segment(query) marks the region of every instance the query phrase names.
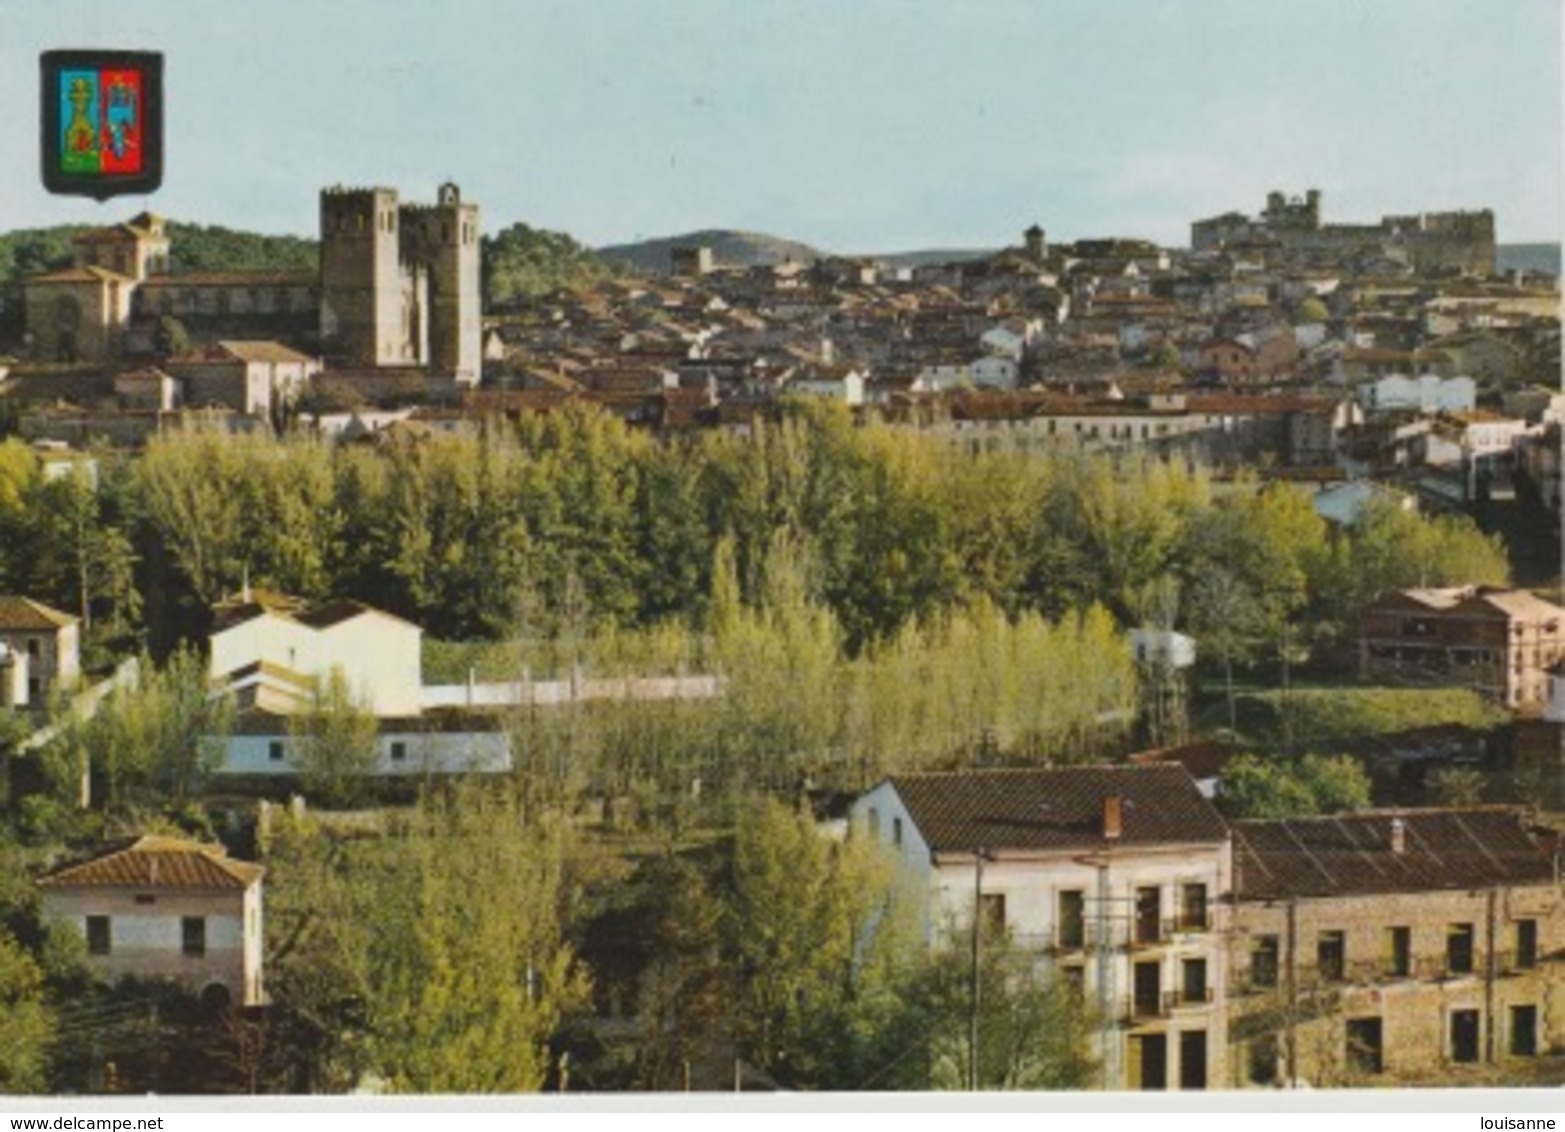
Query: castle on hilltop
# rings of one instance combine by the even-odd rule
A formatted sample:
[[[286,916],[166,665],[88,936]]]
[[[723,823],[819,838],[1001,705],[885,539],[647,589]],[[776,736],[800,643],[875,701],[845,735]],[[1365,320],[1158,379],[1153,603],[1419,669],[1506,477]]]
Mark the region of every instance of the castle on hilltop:
[[[1255,219],[1235,211],[1191,224],[1191,247],[1197,252],[1229,249],[1260,250],[1270,258],[1327,266],[1352,264],[1400,266],[1419,274],[1461,273],[1487,276],[1495,273],[1495,221],[1492,210],[1438,212],[1384,216],[1378,224],[1322,224],[1320,190],[1310,189],[1303,198],[1288,198],[1280,191],[1269,192],[1265,210]]]
[[[74,266],[28,278],[24,284],[26,342],[32,358],[53,362],[105,362],[161,353],[157,336],[164,319],[177,319],[197,339],[275,339],[313,352],[339,368],[415,368],[469,385],[477,383],[481,370],[479,206],[462,200],[456,184],[441,185],[434,205],[401,204],[393,188],[323,189],[320,196],[320,260],[317,272],[238,271],[170,272],[171,242],[163,217],[145,212],[124,223],[89,231],[74,238]]]

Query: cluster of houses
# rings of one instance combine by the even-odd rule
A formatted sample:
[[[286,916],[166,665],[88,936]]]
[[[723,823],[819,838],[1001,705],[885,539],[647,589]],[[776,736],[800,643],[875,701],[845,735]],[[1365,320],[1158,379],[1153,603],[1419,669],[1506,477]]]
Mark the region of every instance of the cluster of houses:
[[[1027,949],[1082,997],[1094,1030],[1093,1045],[1106,1089],[1178,1089],[1423,1084],[1526,1078],[1522,1064],[1565,1047],[1565,846],[1555,834],[1530,827],[1525,812],[1501,807],[1374,811],[1302,819],[1225,821],[1180,764],[1036,769],[893,776],[854,804],[852,834],[878,841],[919,882],[926,934],[976,948],[1003,945]]]
[[[588,400],[650,429],[748,428],[786,395],[840,400],[860,415],[931,433],[972,449],[1141,446],[1228,463],[1258,463],[1349,480],[1397,480],[1432,501],[1463,502],[1520,474],[1547,503],[1559,499],[1559,293],[1552,277],[1496,277],[1492,216],[1430,213],[1364,226],[1321,225],[1319,193],[1306,202],[1273,199],[1258,219],[1231,215],[1193,225],[1191,250],[1171,250],[1134,238],[1051,243],[1036,225],[1014,247],[951,262],[916,264],[836,257],[738,267],[715,264],[708,248],[675,247],[667,276],[609,278],[587,289],[479,308],[477,208],[447,184],[432,207],[402,204],[392,189],[323,190],[319,273],[181,273],[162,218],[149,214],[78,237],[76,266],[27,280],[25,356],[0,366],[0,397],[27,436],[76,442],[101,435],[129,445],[191,418],[232,429],[270,429],[302,422],[333,435],[479,428],[486,421]],[[173,318],[186,334],[175,342],[159,331]]]
[[[1155,1090],[1525,1080],[1529,1064],[1565,1048],[1565,842],[1528,822],[1527,812],[1499,807],[1379,811],[1290,820],[1227,822],[1178,763],[897,776],[856,800],[850,835],[875,840],[917,882],[924,932],[931,945],[1022,948],[1084,1000],[1103,1088]],[[57,870],[40,880],[45,915],[76,924],[101,976],[173,979],[213,1007],[264,1004],[261,867],[231,859],[217,846],[149,835]]]
[[[1533,810],[1502,806],[1387,810],[1281,821],[1227,821],[1212,803],[1223,760],[1147,757],[1107,766],[895,775],[854,801],[847,835],[878,841],[918,882],[924,931],[930,942],[1022,947],[1084,998],[1104,1088],[1190,1089],[1423,1082],[1514,1078],[1565,1044],[1565,841],[1530,822]],[[245,591],[220,607],[208,648],[213,694],[232,696],[240,715],[210,769],[226,790],[309,773],[295,749],[290,719],[308,707],[323,679],[336,672],[377,725],[375,758],[363,772],[378,779],[509,772],[512,739],[495,708],[607,697],[651,699],[721,695],[718,681],[700,676],[647,680],[423,684],[419,627],[354,601],[310,605],[272,593]],[[77,925],[102,976],[173,979],[212,1007],[264,1005],[261,869],[210,844],[148,835],[55,870],[40,881],[45,913]],[[1558,753],[1565,719],[1565,611],[1522,592],[1461,588],[1389,593],[1364,612],[1359,643],[1366,676],[1414,672],[1422,679],[1477,687],[1498,702],[1541,716]],[[0,597],[0,643],[7,657],[36,660],[35,677],[68,687],[76,678],[74,619],[33,601]]]
[[[0,362],[0,405],[28,437],[45,444],[104,437],[129,446],[192,416],[236,431],[307,424],[343,438],[479,428],[491,420],[590,401],[648,429],[750,428],[789,396],[816,397],[975,452],[1137,448],[1271,470],[1319,485],[1319,513],[1346,524],[1374,498],[1461,506],[1525,486],[1557,523],[1560,495],[1559,309],[1553,279],[1497,278],[1487,213],[1388,217],[1378,226],[1322,226],[1318,196],[1196,223],[1189,252],[1118,238],[1051,246],[1038,226],[997,254],[907,268],[847,257],[721,268],[703,248],[677,248],[667,277],[607,280],[587,289],[479,311],[477,208],[446,184],[433,206],[404,205],[388,188],[323,191],[320,273],[177,273],[164,221],[149,213],[78,238],[76,265],[26,282],[27,358]],[[1519,810],[1493,807],[1382,811],[1287,821],[1226,821],[1186,766],[1153,761],[1109,766],[892,777],[854,802],[849,836],[873,838],[922,881],[924,929],[933,943],[953,930],[995,947],[1002,931],[1084,996],[1106,1088],[1175,1089],[1443,1080],[1501,1070],[1565,1049],[1565,849]],[[714,676],[424,684],[420,627],[353,601],[308,604],[249,588],[216,610],[208,651],[214,694],[231,695],[239,713],[210,770],[235,790],[308,775],[293,724],[333,672],[377,723],[372,778],[509,773],[514,750],[500,709],[599,699],[705,698],[723,694]],[[54,871],[40,881],[46,913],[77,923],[103,975],[173,978],[214,1006],[264,1004],[260,868],[201,842],[145,836]],[[1529,719],[1531,740],[1558,757],[1565,718],[1565,611],[1526,592],[1465,587],[1385,593],[1360,614],[1357,657],[1363,678],[1469,686]],[[0,710],[32,711],[81,684],[77,619],[22,596],[0,596]]]

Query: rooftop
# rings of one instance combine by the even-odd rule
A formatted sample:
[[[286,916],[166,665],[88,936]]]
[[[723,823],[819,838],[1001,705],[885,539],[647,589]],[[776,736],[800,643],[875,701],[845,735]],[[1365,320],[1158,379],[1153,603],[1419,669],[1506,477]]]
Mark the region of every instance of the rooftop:
[[[262,877],[264,870],[260,865],[228,859],[222,847],[183,839],[148,834],[87,861],[60,869],[42,879],[40,885],[47,888],[114,888],[245,889]]]
[[[21,631],[38,631],[51,632],[75,624],[77,618],[54,609],[31,599],[13,595],[0,595],[0,630]]]
[[[1221,843],[1227,836],[1223,819],[1199,790],[1184,765],[1169,763],[1144,766],[1104,766],[1049,769],[1009,769],[895,776],[888,780],[905,804],[912,819],[933,852],[970,852],[979,847],[999,853],[1099,848],[1103,845],[1105,799],[1121,798],[1122,832],[1116,843],[1129,845]]]
[[[1239,899],[1341,896],[1482,887],[1503,884],[1548,883],[1553,877],[1552,861],[1524,823],[1522,811],[1501,806],[1460,809],[1386,811],[1282,820],[1233,822],[1235,885]],[[1403,842],[1400,852],[1393,844],[1395,822],[1401,822]]]

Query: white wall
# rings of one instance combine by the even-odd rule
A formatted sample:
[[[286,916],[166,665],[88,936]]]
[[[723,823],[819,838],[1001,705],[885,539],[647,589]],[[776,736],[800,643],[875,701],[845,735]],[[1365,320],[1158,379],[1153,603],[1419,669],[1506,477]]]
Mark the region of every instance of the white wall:
[[[504,774],[512,768],[512,749],[508,733],[499,730],[454,732],[382,731],[377,740],[377,756],[368,773],[378,777],[394,777],[406,775],[479,773],[484,774]],[[231,735],[224,745],[221,760],[213,773],[270,776],[301,774],[301,767],[293,758],[294,742],[285,734],[271,735]],[[284,758],[277,760],[271,758],[272,746],[280,742]],[[393,758],[394,746],[401,743],[403,758]]]
[[[371,609],[357,615],[318,630],[291,618],[268,611],[214,634],[210,640],[211,674],[217,678],[262,660],[305,675],[325,679],[335,666],[341,668],[357,701],[379,716],[417,715],[421,706],[421,631],[418,627]]]

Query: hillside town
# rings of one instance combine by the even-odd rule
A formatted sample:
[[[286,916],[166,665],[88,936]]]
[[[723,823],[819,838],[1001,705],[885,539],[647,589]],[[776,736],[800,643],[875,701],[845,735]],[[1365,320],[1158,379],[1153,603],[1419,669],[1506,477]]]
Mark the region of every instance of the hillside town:
[[[70,259],[26,277],[0,380],[0,1010],[35,1038],[0,1061],[0,1092],[469,1092],[907,1088],[1164,1090],[1565,1085],[1565,613],[1560,574],[1561,353],[1558,279],[1501,266],[1490,210],[1416,212],[1335,223],[1319,190],[1192,221],[1188,248],[1121,237],[1055,242],[1034,222],[1013,246],[954,259],[831,255],[735,265],[682,242],[656,274],[609,268],[581,286],[497,298],[486,292],[481,207],[448,182],[423,204],[390,187],[321,189],[318,271],[184,271],[167,219],[149,211],[73,235]]]

